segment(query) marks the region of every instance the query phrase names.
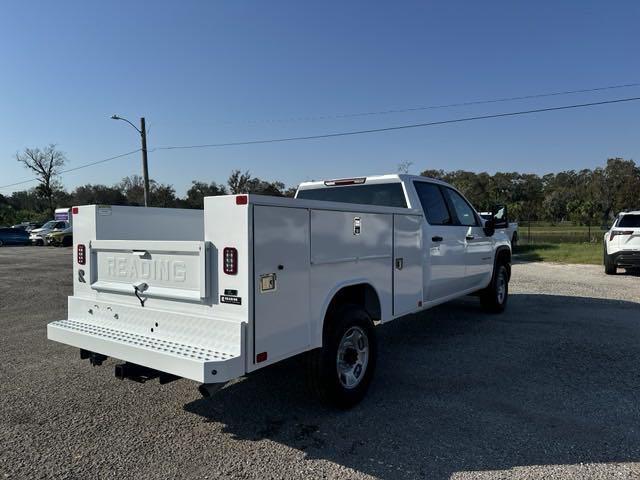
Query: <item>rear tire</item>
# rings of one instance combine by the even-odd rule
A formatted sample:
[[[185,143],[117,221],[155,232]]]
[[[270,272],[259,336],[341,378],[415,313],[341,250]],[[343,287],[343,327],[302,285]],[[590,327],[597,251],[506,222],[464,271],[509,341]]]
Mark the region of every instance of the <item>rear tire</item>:
[[[485,290],[483,290],[480,296],[481,306],[487,311],[494,313],[500,313],[505,310],[508,299],[508,285],[509,277],[507,268],[504,263],[496,264],[496,268],[490,284]]]
[[[604,266],[605,274],[609,275],[613,275],[617,274],[617,267],[614,262],[610,255],[608,255],[605,245],[604,250]]]
[[[4,246],[3,245],[3,243],[0,239],[0,247]]]
[[[374,325],[367,312],[359,306],[350,304],[339,308],[328,317],[323,338],[323,346],[309,353],[309,382],[311,388],[322,403],[341,409],[348,409],[359,403],[365,395],[372,380],[375,369],[377,356],[377,345]]]

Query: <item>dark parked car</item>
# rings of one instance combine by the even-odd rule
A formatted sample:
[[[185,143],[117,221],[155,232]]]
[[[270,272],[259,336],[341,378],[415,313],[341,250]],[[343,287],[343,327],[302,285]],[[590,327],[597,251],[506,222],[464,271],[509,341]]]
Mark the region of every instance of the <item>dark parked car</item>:
[[[42,226],[42,222],[22,222],[22,223],[15,225],[14,225],[10,228],[17,228],[22,229],[28,232],[29,232],[34,229],[39,228]]]
[[[29,233],[22,229],[16,228],[0,228],[0,246],[7,245],[26,245],[30,243],[29,237]]]

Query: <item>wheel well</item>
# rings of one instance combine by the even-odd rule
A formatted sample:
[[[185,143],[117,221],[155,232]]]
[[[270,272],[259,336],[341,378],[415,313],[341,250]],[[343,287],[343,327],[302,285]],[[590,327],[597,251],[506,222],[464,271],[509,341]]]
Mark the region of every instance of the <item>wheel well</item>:
[[[506,266],[508,273],[510,279],[511,273],[511,251],[507,248],[502,248],[497,251],[496,258],[495,266],[502,264]]]
[[[326,313],[325,318],[327,318],[338,308],[346,304],[354,304],[362,307],[368,313],[372,320],[381,320],[381,307],[378,295],[374,288],[368,283],[347,286],[342,288],[333,296]]]

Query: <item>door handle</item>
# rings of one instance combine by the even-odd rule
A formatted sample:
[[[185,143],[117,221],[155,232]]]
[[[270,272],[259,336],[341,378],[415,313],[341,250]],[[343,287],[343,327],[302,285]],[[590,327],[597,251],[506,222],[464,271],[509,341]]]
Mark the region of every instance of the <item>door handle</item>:
[[[443,241],[443,238],[440,236],[433,236],[432,239],[433,242],[439,242]]]
[[[476,237],[473,235],[468,235],[464,238],[466,238],[466,240],[470,241],[474,239]]]

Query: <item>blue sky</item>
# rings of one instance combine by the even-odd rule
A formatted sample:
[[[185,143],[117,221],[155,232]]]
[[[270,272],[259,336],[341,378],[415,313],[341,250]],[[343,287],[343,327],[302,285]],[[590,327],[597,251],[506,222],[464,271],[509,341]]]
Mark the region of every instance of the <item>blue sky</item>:
[[[114,112],[135,121],[144,114],[149,126],[149,146],[201,144],[306,135],[381,127],[640,95],[639,87],[604,92],[503,103],[374,116],[302,121],[268,121],[402,108],[640,82],[639,1],[458,2],[242,2],[15,1],[3,3],[0,19],[0,185],[31,178],[13,157],[22,148],[57,143],[69,158],[68,168],[135,149],[140,145],[136,132],[124,123],[108,119]],[[294,185],[302,180],[394,172],[400,162],[413,162],[412,174],[427,168],[517,171],[540,173],[601,166],[609,156],[640,159],[640,101],[626,104],[327,140],[195,150],[154,151],[149,156],[151,177],[183,193],[193,179],[224,182],[233,168],[250,170],[253,175]],[[87,183],[114,183],[141,170],[139,154],[64,175],[63,184],[68,188]]]

